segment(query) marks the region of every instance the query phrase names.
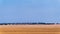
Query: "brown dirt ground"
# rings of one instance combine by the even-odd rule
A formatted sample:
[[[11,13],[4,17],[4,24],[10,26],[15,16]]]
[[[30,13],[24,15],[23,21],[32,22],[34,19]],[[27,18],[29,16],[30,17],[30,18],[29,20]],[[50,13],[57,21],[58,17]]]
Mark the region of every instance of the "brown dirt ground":
[[[0,34],[60,34],[60,25],[0,25]]]

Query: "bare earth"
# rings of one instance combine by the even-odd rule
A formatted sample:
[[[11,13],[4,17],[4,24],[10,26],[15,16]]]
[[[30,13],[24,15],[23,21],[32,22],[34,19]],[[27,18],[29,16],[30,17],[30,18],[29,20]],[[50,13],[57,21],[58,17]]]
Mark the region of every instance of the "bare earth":
[[[60,25],[0,25],[0,34],[60,34]]]

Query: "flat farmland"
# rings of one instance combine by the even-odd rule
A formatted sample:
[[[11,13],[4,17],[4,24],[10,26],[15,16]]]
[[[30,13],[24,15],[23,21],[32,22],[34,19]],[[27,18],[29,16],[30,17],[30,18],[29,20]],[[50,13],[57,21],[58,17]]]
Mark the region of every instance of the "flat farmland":
[[[60,34],[60,25],[0,25],[0,34]]]

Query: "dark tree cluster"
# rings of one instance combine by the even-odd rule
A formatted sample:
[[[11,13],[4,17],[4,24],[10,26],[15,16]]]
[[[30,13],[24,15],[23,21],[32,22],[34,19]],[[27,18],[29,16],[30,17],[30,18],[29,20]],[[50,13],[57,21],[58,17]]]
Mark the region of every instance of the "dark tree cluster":
[[[51,25],[56,23],[49,23],[39,22],[35,22],[29,23],[31,22],[27,23],[29,22],[25,23],[0,23],[0,25]]]

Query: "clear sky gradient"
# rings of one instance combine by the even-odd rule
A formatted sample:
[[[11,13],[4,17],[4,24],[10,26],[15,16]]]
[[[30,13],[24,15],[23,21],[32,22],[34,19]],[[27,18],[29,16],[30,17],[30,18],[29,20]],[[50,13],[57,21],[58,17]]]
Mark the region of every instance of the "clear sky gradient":
[[[0,0],[0,23],[6,22],[7,23],[12,22],[10,23],[15,22],[60,22],[60,0]]]

